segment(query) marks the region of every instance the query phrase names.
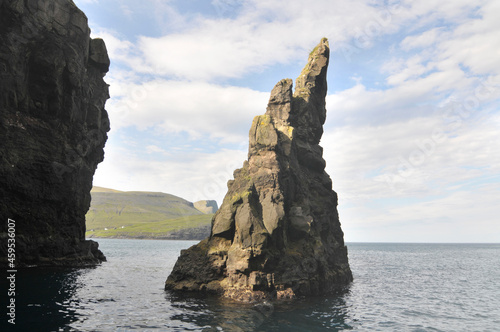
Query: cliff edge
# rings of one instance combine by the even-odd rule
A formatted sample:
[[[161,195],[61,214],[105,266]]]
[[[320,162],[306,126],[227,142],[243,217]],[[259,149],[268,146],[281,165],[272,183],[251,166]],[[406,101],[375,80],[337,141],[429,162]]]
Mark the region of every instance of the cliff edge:
[[[85,241],[85,215],[90,205],[92,182],[97,165],[104,157],[104,147],[110,127],[107,113],[104,108],[105,102],[109,98],[108,87],[103,78],[110,64],[105,45],[102,39],[91,39],[86,15],[70,0],[37,0],[33,1],[0,1],[0,175],[0,235],[1,241],[0,265],[7,264],[7,239],[15,236],[16,267],[26,265],[53,265],[76,266],[96,264],[106,259],[95,241]]]
[[[329,48],[327,39],[323,39],[310,54],[307,64],[296,81],[296,87],[293,93],[291,78],[282,80],[272,90],[266,113],[254,118],[249,134],[249,147],[248,160],[244,162],[243,167],[234,172],[234,180],[228,181],[228,191],[221,206],[213,218],[210,237],[182,252],[166,282],[165,289],[170,290],[207,292],[218,294],[241,301],[252,301],[277,298],[284,299],[302,296],[325,294],[353,281],[337,210],[337,195],[332,189],[332,181],[324,169],[326,164],[322,157],[322,149],[319,144],[326,116],[325,101],[327,90],[326,76],[329,59]]]
[[[217,202],[214,200],[202,200],[193,203],[195,208],[201,212],[205,214],[211,214],[216,213],[216,212],[218,208]]]

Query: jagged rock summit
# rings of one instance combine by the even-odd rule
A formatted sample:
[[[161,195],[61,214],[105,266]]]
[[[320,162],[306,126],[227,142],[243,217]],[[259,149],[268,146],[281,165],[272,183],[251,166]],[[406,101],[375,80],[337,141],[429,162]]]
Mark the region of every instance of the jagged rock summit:
[[[329,59],[329,45],[325,37],[311,53],[307,64],[296,81],[296,89],[292,92],[292,79],[281,80],[272,90],[266,113],[254,118],[250,131],[248,160],[244,162],[243,167],[234,172],[234,180],[228,181],[228,191],[221,206],[213,218],[210,237],[182,252],[166,282],[166,290],[200,291],[218,294],[241,301],[251,301],[276,298],[281,299],[312,295],[326,294],[351,281],[352,277],[337,210],[337,195],[332,189],[332,182],[325,170],[325,164],[319,144],[326,116],[325,101],[327,90],[326,76]]]
[[[103,149],[109,129],[109,118],[103,106],[109,97],[108,87],[103,78],[110,64],[105,45],[101,39],[91,39],[86,15],[70,0],[49,0],[15,1],[0,1],[0,198],[0,265],[7,265],[7,240],[15,236],[16,267],[27,265],[54,265],[77,266],[96,264],[106,259],[95,241],[85,241],[85,216],[90,204],[93,175],[99,162],[103,160]],[[12,221],[8,229],[8,218]]]

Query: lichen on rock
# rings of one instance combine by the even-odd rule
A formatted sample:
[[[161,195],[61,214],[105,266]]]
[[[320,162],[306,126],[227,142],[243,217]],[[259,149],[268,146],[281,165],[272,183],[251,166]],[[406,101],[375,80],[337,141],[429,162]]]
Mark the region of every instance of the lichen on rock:
[[[272,90],[266,113],[254,118],[249,134],[249,147],[248,160],[244,162],[243,167],[234,172],[234,180],[228,181],[228,191],[221,206],[212,220],[212,230],[209,238],[182,252],[164,286],[168,290],[199,291],[213,293],[242,301],[253,301],[276,298],[281,299],[329,293],[350,282],[352,278],[337,210],[337,195],[332,189],[332,181],[324,169],[326,164],[322,157],[322,149],[319,145],[326,117],[325,100],[327,89],[326,75],[329,58],[329,48],[327,39],[323,39],[310,55],[307,64],[296,81],[295,93],[291,79],[280,80]]]
[[[109,120],[104,105],[109,96],[108,87],[103,78],[110,64],[104,41],[100,39],[91,39],[86,15],[70,0],[46,0],[24,1],[0,1],[0,175],[0,215],[1,219],[0,234],[1,241],[0,265],[7,264],[7,218],[15,220],[16,256],[16,266],[29,265],[57,265],[76,266],[97,264],[105,259],[96,242],[85,240],[85,215],[90,205],[92,182],[97,165],[104,157],[104,147],[109,129]]]

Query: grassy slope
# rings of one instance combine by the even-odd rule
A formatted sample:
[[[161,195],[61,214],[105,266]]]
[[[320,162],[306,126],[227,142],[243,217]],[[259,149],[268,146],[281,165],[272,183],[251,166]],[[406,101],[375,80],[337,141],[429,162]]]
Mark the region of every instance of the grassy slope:
[[[87,237],[158,238],[170,238],[172,232],[184,230],[184,238],[189,236],[190,229],[203,227],[207,229],[213,215],[204,214],[194,208],[192,203],[176,196],[162,193],[146,192],[123,192],[106,188],[94,187],[91,192],[92,198],[91,206],[86,216]],[[199,237],[199,229],[193,232],[193,237]]]

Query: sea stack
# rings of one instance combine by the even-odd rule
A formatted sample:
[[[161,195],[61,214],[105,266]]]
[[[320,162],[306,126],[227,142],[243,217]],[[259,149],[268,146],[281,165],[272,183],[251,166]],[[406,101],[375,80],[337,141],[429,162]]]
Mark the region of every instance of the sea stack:
[[[328,41],[324,37],[309,55],[308,62],[297,79],[294,93],[291,79],[280,80],[272,90],[266,113],[254,118],[250,131],[248,160],[234,172],[234,180],[228,181],[228,191],[221,206],[213,218],[210,237],[182,252],[166,282],[165,289],[170,290],[207,292],[246,302],[268,299],[282,299],[327,294],[352,281],[352,277],[337,210],[337,195],[332,189],[332,182],[326,171],[320,141],[326,116],[325,99],[327,92],[327,70],[329,59]]]
[[[106,259],[95,241],[85,241],[85,215],[90,205],[93,176],[98,163],[103,160],[104,154],[103,150],[110,127],[107,113],[104,108],[105,102],[109,98],[108,87],[103,78],[110,64],[105,45],[102,39],[91,39],[86,15],[70,0],[37,0],[33,1],[0,1],[0,186],[1,245],[0,265],[7,266],[7,239],[15,237],[15,267],[30,265],[59,266],[80,266],[97,264]]]

